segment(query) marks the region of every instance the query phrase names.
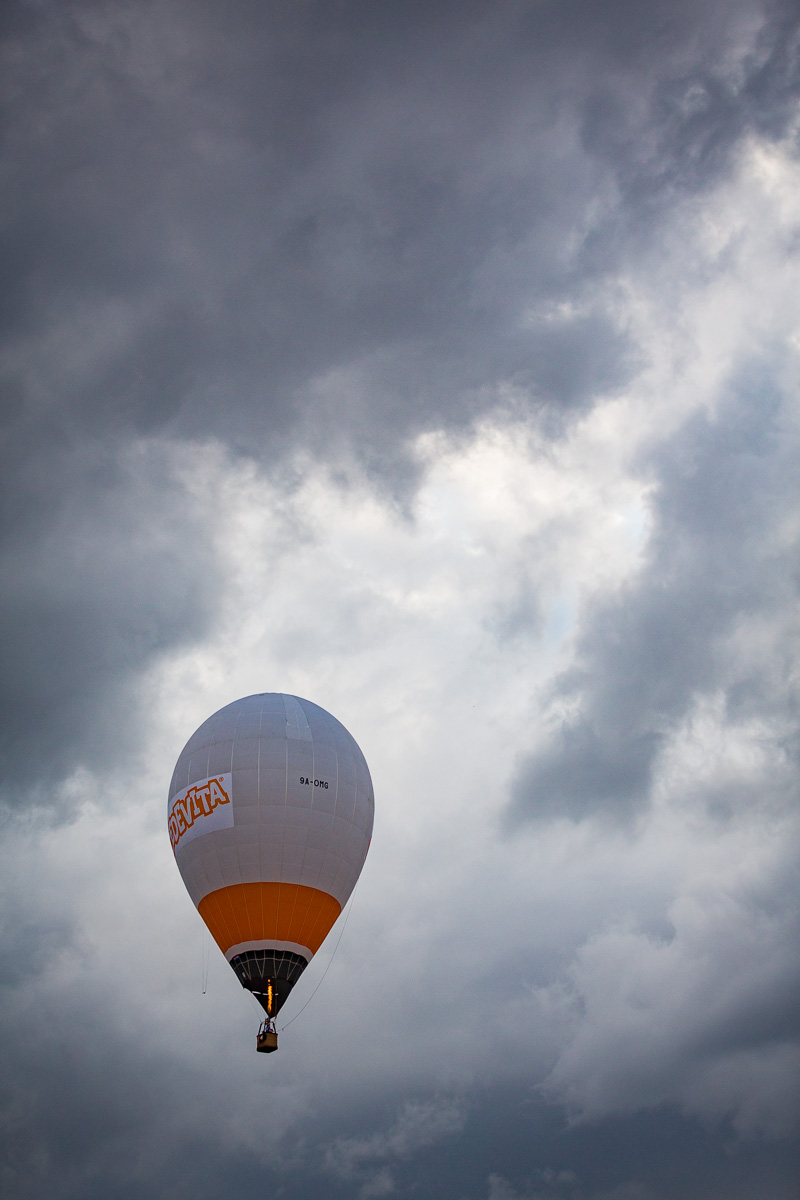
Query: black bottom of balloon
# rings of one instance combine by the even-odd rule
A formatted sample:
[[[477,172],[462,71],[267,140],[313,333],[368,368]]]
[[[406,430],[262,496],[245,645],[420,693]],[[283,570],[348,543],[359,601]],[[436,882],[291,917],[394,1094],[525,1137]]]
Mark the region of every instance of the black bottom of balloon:
[[[252,992],[269,1016],[276,1016],[308,963],[304,956],[285,950],[262,949],[245,951],[233,958],[230,964],[244,988]]]

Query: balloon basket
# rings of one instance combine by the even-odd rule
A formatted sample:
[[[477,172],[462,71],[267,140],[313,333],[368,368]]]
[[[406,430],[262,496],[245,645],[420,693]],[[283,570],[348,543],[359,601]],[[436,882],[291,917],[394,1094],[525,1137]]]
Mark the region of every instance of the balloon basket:
[[[270,1053],[278,1050],[278,1036],[276,1032],[269,1031],[267,1032],[260,1032],[257,1036],[257,1052],[264,1053]]]

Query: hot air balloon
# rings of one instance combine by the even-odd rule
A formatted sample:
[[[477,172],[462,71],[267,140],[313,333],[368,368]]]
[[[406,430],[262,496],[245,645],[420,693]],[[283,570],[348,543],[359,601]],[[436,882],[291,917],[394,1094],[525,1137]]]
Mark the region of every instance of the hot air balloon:
[[[208,929],[244,987],[253,994],[267,1013],[257,1038],[257,1049],[266,1053],[278,1048],[274,1019],[341,912],[360,875],[371,838],[374,810],[373,788],[364,755],[343,725],[321,707],[290,694],[264,693],[237,700],[210,716],[191,737],[178,758],[169,791],[168,826],[176,861],[186,887]]]

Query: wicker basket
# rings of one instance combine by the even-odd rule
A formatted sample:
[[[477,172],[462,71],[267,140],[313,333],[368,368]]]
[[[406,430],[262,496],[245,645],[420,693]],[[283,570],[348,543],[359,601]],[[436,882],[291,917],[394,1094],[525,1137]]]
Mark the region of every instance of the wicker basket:
[[[278,1037],[276,1032],[266,1032],[258,1035],[257,1040],[257,1052],[268,1053],[278,1050]]]

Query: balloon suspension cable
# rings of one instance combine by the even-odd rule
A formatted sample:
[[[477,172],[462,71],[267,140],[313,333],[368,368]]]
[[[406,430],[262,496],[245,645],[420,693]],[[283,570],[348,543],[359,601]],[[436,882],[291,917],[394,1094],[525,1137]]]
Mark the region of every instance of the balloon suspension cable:
[[[278,1030],[280,1034],[299,1017],[314,997],[325,978],[336,954],[340,944],[353,907],[353,903],[358,886],[359,879],[357,882],[350,899],[344,921],[335,946],[330,958],[320,979],[311,995],[294,1017]]]
[[[204,927],[202,935],[202,994],[205,995],[207,991],[210,955],[210,935],[208,930]]]

